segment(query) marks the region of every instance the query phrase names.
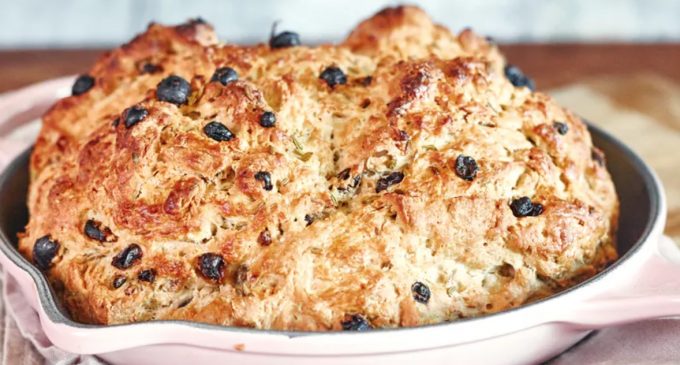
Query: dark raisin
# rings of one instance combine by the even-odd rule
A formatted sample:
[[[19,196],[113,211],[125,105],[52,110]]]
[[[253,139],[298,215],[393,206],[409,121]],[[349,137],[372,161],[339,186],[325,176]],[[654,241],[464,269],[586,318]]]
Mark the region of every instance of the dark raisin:
[[[122,115],[126,128],[130,128],[136,124],[144,120],[148,115],[148,110],[138,105],[135,105],[125,110]]]
[[[85,222],[84,231],[85,235],[93,239],[101,242],[105,241],[106,238],[103,232],[99,229],[100,223],[90,219]]]
[[[513,266],[507,263],[502,263],[504,264],[500,266],[498,270],[499,275],[504,276],[502,277],[514,278],[515,274],[515,270]]]
[[[219,142],[232,140],[234,138],[234,134],[223,124],[216,121],[212,121],[204,126],[203,130],[206,135],[214,140]]]
[[[591,151],[591,157],[598,165],[603,166],[605,165],[605,157],[604,153],[600,150],[596,148],[592,148]]]
[[[49,235],[47,235],[37,239],[33,247],[32,254],[33,261],[39,269],[44,271],[49,269],[52,261],[56,255],[58,251],[60,244],[56,241],[51,239]]]
[[[178,105],[186,104],[191,93],[191,87],[188,81],[176,75],[170,75],[164,79],[157,85],[156,94],[156,100],[168,102]]]
[[[325,69],[319,76],[319,78],[325,81],[327,85],[332,88],[340,84],[347,84],[347,78],[344,72],[338,67],[334,66],[330,66]]]
[[[263,188],[268,191],[271,191],[273,188],[271,181],[271,176],[269,172],[263,171],[258,171],[254,176],[255,179],[259,181],[263,182]]]
[[[200,256],[198,260],[198,267],[200,272],[205,278],[210,279],[217,282],[222,280],[224,275],[225,263],[223,258],[221,255],[214,253],[205,253]]]
[[[478,166],[474,158],[467,156],[463,155],[459,155],[456,159],[455,164],[455,172],[457,176],[467,181],[471,181],[475,178],[478,171]]]
[[[238,80],[239,77],[237,72],[233,69],[229,67],[222,67],[217,69],[214,73],[211,78],[211,82],[219,82],[225,86],[230,83]]]
[[[352,188],[356,188],[360,184],[362,179],[361,175],[356,175],[353,179],[353,180],[350,186],[348,187]]]
[[[368,321],[360,314],[353,314],[351,315],[346,315],[344,320],[341,323],[342,329],[346,331],[366,331],[371,329],[372,327]]]
[[[304,217],[305,222],[307,223],[306,226],[308,226],[312,224],[314,220],[314,217],[309,214],[306,214]]]
[[[511,202],[510,206],[514,216],[519,217],[529,216],[533,209],[533,205],[529,197],[522,197],[521,198],[515,199]]]
[[[544,208],[542,204],[538,203],[533,203],[533,208],[531,214],[531,216],[538,216],[542,214],[544,210]]]
[[[387,189],[391,186],[400,183],[404,179],[404,174],[400,172],[393,172],[381,178],[377,181],[376,188],[376,194]]]
[[[259,244],[263,246],[267,246],[271,245],[272,241],[270,231],[266,228],[262,231],[261,231],[259,235],[257,240]]]
[[[276,122],[276,116],[273,112],[267,111],[262,114],[261,115],[259,119],[259,123],[262,127],[269,128],[274,126]]]
[[[138,275],[138,279],[141,281],[150,282],[150,283],[154,282],[156,275],[156,270],[154,269],[148,269],[141,271]]]
[[[138,245],[133,243],[128,246],[122,251],[112,258],[112,265],[117,268],[122,270],[131,267],[139,261],[143,255],[142,248]]]
[[[101,223],[90,218],[86,223],[84,227],[84,232],[88,237],[98,241],[103,242],[107,240],[112,234],[110,230],[106,227],[102,227]]]
[[[538,203],[532,203],[529,197],[522,197],[521,198],[515,199],[511,202],[510,207],[515,217],[537,216],[543,213],[543,206]]]
[[[528,87],[531,91],[535,91],[535,85],[532,79],[528,77],[517,67],[513,65],[505,65],[504,71],[506,78],[516,87]]]
[[[116,289],[120,288],[120,287],[126,283],[127,279],[126,277],[122,275],[119,275],[115,277],[113,281],[113,287]]]
[[[337,174],[337,178],[342,179],[340,180],[345,180],[349,179],[350,175],[350,168],[346,168]]]
[[[430,289],[424,284],[420,282],[415,282],[411,288],[414,300],[421,303],[426,304],[428,303],[431,295]]]
[[[201,25],[208,24],[202,18],[198,17],[198,18],[191,19],[184,23],[177,26],[176,27],[177,30],[181,33],[185,33],[194,34],[189,32],[195,32],[195,28],[197,25]]]
[[[557,132],[561,135],[565,135],[568,132],[569,128],[567,124],[562,122],[556,121],[553,124],[553,126]]]
[[[364,86],[369,86],[372,82],[373,79],[372,76],[367,76],[361,79],[361,84]]]
[[[407,132],[403,130],[399,130],[397,134],[397,141],[401,141],[402,142],[407,141],[411,138],[410,137]]]
[[[86,74],[78,76],[72,87],[72,95],[77,96],[82,94],[88,91],[93,87],[95,83],[95,79],[89,75]]]
[[[146,62],[148,63],[144,63],[141,69],[141,73],[144,74],[152,74],[157,73],[162,71],[163,69],[161,66]]]
[[[301,43],[299,35],[297,33],[289,31],[284,31],[275,35],[272,34],[269,41],[269,46],[274,49],[281,48],[291,47],[295,46],[299,46]]]

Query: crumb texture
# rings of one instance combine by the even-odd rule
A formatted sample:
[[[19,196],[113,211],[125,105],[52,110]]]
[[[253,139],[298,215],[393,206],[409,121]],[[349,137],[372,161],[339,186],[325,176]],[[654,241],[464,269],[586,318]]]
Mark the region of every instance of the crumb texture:
[[[593,146],[585,124],[546,95],[511,83],[504,73],[506,63],[496,46],[467,29],[455,36],[415,7],[388,8],[359,24],[342,44],[311,47],[297,44],[240,46],[218,42],[211,26],[198,19],[172,28],[154,24],[132,41],[103,55],[69,96],[57,102],[43,117],[43,126],[31,157],[30,221],[20,239],[20,250],[27,258],[42,265],[50,281],[73,318],[86,323],[112,324],[161,319],[179,319],[262,329],[322,331],[422,325],[497,312],[549,295],[590,277],[616,258],[614,236],[619,204],[601,152]]]

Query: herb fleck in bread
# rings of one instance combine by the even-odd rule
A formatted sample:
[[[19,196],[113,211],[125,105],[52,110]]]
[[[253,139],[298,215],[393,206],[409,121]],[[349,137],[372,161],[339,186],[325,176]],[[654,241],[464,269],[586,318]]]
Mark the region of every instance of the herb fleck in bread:
[[[619,204],[601,152],[593,146],[585,124],[546,95],[529,89],[534,85],[516,68],[507,65],[495,45],[467,30],[455,36],[412,6],[386,9],[362,23],[339,45],[304,46],[293,32],[282,33],[267,44],[244,46],[218,43],[211,27],[199,20],[171,28],[155,24],[131,42],[102,56],[88,74],[78,78],[71,96],[58,101],[47,113],[31,159],[30,221],[20,239],[20,251],[44,271],[74,320],[90,323],[111,324],[160,319],[178,319],[265,329],[308,330],[355,330],[428,324],[500,311],[549,295],[592,276],[616,257],[614,236]]]

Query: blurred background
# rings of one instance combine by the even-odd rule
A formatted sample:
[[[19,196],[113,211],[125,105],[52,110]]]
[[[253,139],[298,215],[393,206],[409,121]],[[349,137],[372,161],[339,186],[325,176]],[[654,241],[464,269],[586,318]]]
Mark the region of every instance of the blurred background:
[[[342,1],[302,0],[279,1],[275,0],[246,1],[240,0],[164,0],[25,0],[15,1],[3,0],[0,15],[0,48],[63,47],[103,47],[120,44],[144,29],[149,22],[176,23],[199,16],[214,24],[221,38],[233,42],[254,42],[266,40],[273,21],[280,20],[282,28],[297,30],[307,43],[341,40],[357,22],[384,7],[398,3],[393,1],[346,0]],[[416,2],[431,14],[435,20],[455,30],[468,26],[501,42],[599,42],[608,41],[671,42],[680,40],[680,0],[507,0],[453,1],[427,0]]]
[[[144,30],[151,20],[166,24],[177,24],[198,16],[213,24],[222,41],[236,43],[266,42],[273,23],[279,21],[279,30],[294,30],[300,34],[304,44],[341,41],[357,23],[387,6],[396,5],[400,1],[370,0],[323,1],[319,0],[116,0],[0,0],[0,68],[5,70],[0,86],[1,92],[59,75],[84,72],[103,50],[122,44]],[[680,82],[680,20],[680,0],[413,0],[409,2],[423,8],[439,23],[457,32],[468,26],[499,43],[510,62],[520,65],[535,78],[540,89],[551,88],[596,75],[617,75],[653,71]]]

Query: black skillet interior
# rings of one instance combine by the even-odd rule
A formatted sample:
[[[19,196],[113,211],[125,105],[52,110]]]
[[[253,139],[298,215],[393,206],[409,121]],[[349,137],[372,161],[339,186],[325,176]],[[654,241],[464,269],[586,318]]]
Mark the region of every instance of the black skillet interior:
[[[623,144],[598,128],[589,125],[594,144],[602,150],[607,157],[607,167],[614,181],[620,201],[619,227],[617,237],[620,260],[624,260],[640,246],[660,213],[659,208],[659,201],[660,193],[649,170],[643,162]],[[0,237],[4,236],[8,240],[0,240],[0,245],[5,245],[8,241],[12,246],[11,250],[16,250],[17,240],[17,233],[22,231],[28,219],[26,200],[29,179],[28,166],[30,151],[29,149],[15,159],[11,165],[0,176]],[[19,266],[25,267],[25,263],[17,262]],[[50,297],[49,302],[53,303],[58,307],[59,303],[54,303]],[[47,308],[49,312],[55,309]],[[579,285],[585,285],[588,281]]]

